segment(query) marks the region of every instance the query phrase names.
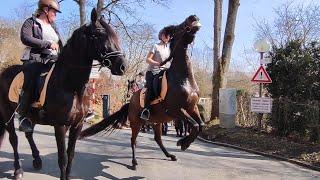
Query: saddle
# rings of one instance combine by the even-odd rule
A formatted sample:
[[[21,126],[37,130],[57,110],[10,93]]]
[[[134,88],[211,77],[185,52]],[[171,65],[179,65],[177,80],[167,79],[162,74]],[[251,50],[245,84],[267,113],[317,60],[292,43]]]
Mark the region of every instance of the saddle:
[[[32,107],[36,108],[40,108],[44,106],[47,88],[48,83],[52,73],[55,66],[55,64],[54,64],[50,67],[52,68],[46,68],[41,70],[41,73],[37,83],[35,96],[36,96],[37,101],[32,104]],[[24,76],[23,72],[21,72],[16,75],[11,84],[10,87],[8,95],[10,101],[13,102],[18,103],[19,101],[19,97],[24,81]]]
[[[151,105],[157,104],[163,101],[164,100],[167,93],[168,88],[168,84],[166,75],[166,71],[162,71],[154,77],[153,82],[153,89],[151,89],[153,92],[155,96],[154,100],[151,101]],[[140,92],[140,106],[143,107],[145,106],[145,95],[147,90],[150,90],[146,88],[143,88]]]

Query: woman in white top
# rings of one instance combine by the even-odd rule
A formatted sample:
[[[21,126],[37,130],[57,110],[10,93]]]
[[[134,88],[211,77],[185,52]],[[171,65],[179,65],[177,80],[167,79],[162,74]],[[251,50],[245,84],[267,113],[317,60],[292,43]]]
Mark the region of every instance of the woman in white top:
[[[58,53],[60,48],[62,48],[62,44],[61,39],[57,30],[54,24],[56,17],[57,13],[60,13],[60,9],[59,4],[56,0],[39,0],[38,4],[38,8],[35,14],[31,17],[26,20],[22,26],[20,35],[22,43],[26,46],[25,51],[22,58],[23,64],[24,82],[20,96],[18,109],[20,125],[19,128],[20,131],[29,132],[33,132],[33,126],[30,120],[27,118],[29,114],[32,102],[34,102],[36,94],[35,91],[36,84],[42,68],[50,66],[57,58]]]
[[[163,69],[167,68],[171,65],[168,62],[165,66],[160,64],[167,59],[170,55],[170,46],[169,42],[171,37],[170,38],[170,34],[167,29],[162,29],[158,35],[158,39],[161,41],[158,43],[153,45],[147,56],[146,62],[149,64],[148,69],[146,73],[146,83],[147,91],[145,97],[145,106],[141,113],[140,118],[145,120],[148,121],[150,117],[150,105],[152,98],[153,97],[154,97],[152,87],[154,76],[155,75],[159,73]]]

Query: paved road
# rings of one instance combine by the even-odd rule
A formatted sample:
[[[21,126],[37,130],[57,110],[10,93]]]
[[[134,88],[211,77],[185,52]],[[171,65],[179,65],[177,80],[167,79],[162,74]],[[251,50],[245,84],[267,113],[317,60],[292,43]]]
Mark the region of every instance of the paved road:
[[[260,156],[228,148],[221,147],[197,141],[191,145],[187,151],[181,152],[179,148],[175,146],[177,139],[174,135],[173,131],[169,131],[169,136],[163,137],[164,143],[170,152],[174,153],[179,158],[177,162],[170,161],[166,158],[153,140],[153,134],[144,133],[140,133],[138,140],[137,159],[139,164],[136,171],[130,169],[131,161],[130,134],[130,130],[121,130],[107,137],[101,136],[95,136],[86,140],[78,141],[75,159],[71,175],[72,179],[143,179],[161,180],[182,179],[190,180],[237,179],[291,179],[320,179],[320,172],[309,170],[286,162],[275,160]],[[19,147],[25,172],[24,179],[29,180],[42,179],[40,180],[58,179],[59,175],[59,170],[57,162],[57,152],[54,135],[53,127],[43,126],[37,126],[35,132],[35,140],[37,143],[43,159],[43,169],[39,171],[32,170],[32,158],[29,146],[23,134],[18,133],[20,142]],[[12,168],[13,154],[7,137],[4,147],[0,152],[0,179],[10,179],[13,173]]]

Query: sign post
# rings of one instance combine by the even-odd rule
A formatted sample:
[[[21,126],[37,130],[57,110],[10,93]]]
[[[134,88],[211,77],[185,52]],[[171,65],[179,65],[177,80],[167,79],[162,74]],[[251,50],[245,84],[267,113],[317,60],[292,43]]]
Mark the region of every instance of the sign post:
[[[260,66],[259,68],[253,77],[251,81],[257,83],[259,83],[259,98],[262,98],[262,93],[263,83],[272,83],[272,81],[270,77],[266,71],[263,65],[263,64],[268,62],[271,60],[269,59],[264,59],[263,56],[264,52],[265,52],[269,51],[270,47],[270,45],[264,40],[260,41],[257,41],[254,46],[255,46],[256,52],[257,50],[260,54]],[[270,105],[265,106],[262,104],[265,104],[260,102],[264,100],[260,99],[258,100],[252,99],[251,102],[251,110],[253,113],[256,109],[257,112],[259,109],[258,127],[260,132],[262,125],[263,111],[265,107],[271,107]],[[252,106],[252,105],[256,105],[256,106]],[[265,60],[266,62],[263,61]]]

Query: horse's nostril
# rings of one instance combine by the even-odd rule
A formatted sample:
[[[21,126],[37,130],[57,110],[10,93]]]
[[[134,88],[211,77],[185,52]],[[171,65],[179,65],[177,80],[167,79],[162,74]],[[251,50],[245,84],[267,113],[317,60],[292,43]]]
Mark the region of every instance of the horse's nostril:
[[[107,67],[110,67],[111,66],[111,62],[108,58],[107,61],[106,59],[104,63],[106,64],[103,64]]]
[[[120,71],[123,72],[125,72],[125,66],[122,64],[120,67]]]

